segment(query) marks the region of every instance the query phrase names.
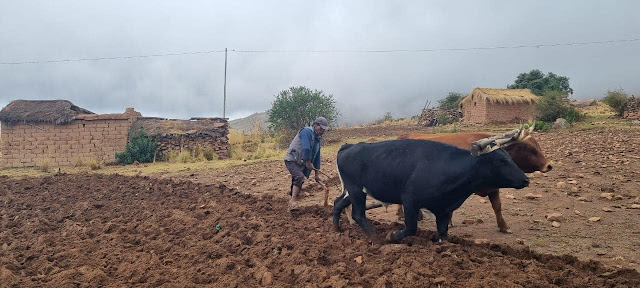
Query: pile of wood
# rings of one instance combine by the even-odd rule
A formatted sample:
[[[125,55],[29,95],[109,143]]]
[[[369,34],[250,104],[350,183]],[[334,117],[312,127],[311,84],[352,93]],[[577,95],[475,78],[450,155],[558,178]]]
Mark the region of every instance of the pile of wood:
[[[432,127],[438,125],[438,119],[440,116],[440,119],[445,118],[449,120],[446,122],[455,122],[462,118],[463,115],[462,112],[455,109],[444,109],[432,108],[430,109],[423,109],[420,117],[418,121],[419,125],[422,125],[428,127]]]
[[[640,119],[640,98],[632,96],[632,97],[628,99],[627,104],[625,108],[624,114],[624,118],[631,119]]]

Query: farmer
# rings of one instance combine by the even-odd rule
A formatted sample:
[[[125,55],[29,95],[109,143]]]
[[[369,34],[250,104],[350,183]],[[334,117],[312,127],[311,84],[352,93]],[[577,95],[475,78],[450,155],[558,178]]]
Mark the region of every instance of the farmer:
[[[295,136],[290,145],[284,158],[285,165],[290,172],[292,180],[289,194],[291,195],[289,203],[289,210],[297,210],[297,198],[301,189],[305,177],[309,178],[311,171],[315,169],[315,181],[324,186],[319,175],[320,163],[320,154],[322,135],[327,130],[328,122],[324,117],[317,117],[310,127],[302,128]]]

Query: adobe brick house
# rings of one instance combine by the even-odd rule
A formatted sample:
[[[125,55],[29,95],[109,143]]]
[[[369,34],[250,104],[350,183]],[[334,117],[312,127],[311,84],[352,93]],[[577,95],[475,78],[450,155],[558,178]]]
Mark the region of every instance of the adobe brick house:
[[[1,148],[0,167],[16,167],[37,166],[46,163],[53,166],[73,165],[78,161],[86,162],[92,160],[107,162],[115,162],[115,153],[123,151],[127,143],[127,135],[132,123],[141,115],[132,108],[127,108],[124,114],[96,114],[88,110],[81,108],[66,100],[14,100],[0,111],[1,133]]]
[[[79,161],[85,162],[93,160],[109,163],[115,162],[115,154],[124,151],[130,137],[129,132],[133,129],[144,128],[146,133],[154,138],[158,144],[156,152],[161,154],[172,151],[192,150],[196,147],[212,149],[221,159],[228,158],[228,124],[226,118],[193,118],[189,120],[180,120],[144,117],[132,108],[127,108],[124,114],[96,114],[88,110],[81,108],[66,100],[14,100],[0,111],[1,132],[0,141],[0,168],[38,166],[46,162],[52,166],[73,165]]]
[[[472,92],[461,101],[458,108],[463,112],[462,122],[475,123],[510,122],[520,120],[532,120],[535,116],[535,104],[539,101],[539,97],[535,95],[528,89],[505,89],[483,88],[474,88]]]

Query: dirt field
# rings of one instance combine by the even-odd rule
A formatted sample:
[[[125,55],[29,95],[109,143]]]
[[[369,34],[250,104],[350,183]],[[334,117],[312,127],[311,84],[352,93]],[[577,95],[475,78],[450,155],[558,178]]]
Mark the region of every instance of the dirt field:
[[[556,285],[576,287],[611,287],[640,285],[640,276],[634,269],[607,269],[595,262],[581,262],[570,256],[556,257],[496,244],[477,245],[466,239],[451,237],[454,244],[440,245],[432,243],[433,233],[424,231],[405,244],[385,245],[377,248],[368,245],[359,229],[349,229],[342,233],[331,232],[328,222],[329,209],[314,205],[294,215],[287,213],[284,199],[244,194],[224,186],[199,184],[141,177],[109,176],[83,174],[16,180],[3,177],[0,181],[0,200],[3,205],[0,238],[0,282],[2,287],[113,287],[132,286],[155,287],[251,287],[264,285],[298,287],[403,287],[407,286],[476,287],[522,286],[550,287]],[[376,223],[375,228],[381,236],[390,229],[398,229],[401,225]]]
[[[285,211],[289,177],[280,160],[222,170],[214,170],[168,175],[174,179],[85,174],[22,179],[0,177],[0,287],[120,287],[124,286],[165,287],[253,287],[257,286],[320,287],[553,287],[639,287],[640,212],[638,199],[640,191],[640,130],[627,129],[535,134],[547,156],[555,161],[554,170],[546,174],[532,174],[532,186],[521,190],[502,191],[503,213],[514,234],[499,234],[489,202],[474,195],[454,214],[455,227],[450,229],[451,243],[444,245],[433,243],[435,224],[432,220],[422,221],[418,235],[401,243],[372,247],[356,225],[349,225],[343,216],[343,233],[332,232],[329,220],[330,207],[318,206],[322,200],[321,190],[312,180],[304,185],[303,209],[293,215]],[[401,228],[392,209],[379,208],[368,213],[379,236]],[[334,157],[325,158],[323,169],[332,176],[330,203],[337,194]],[[564,218],[555,228],[544,216],[553,212],[562,213]],[[374,130],[357,136],[380,137],[379,132]],[[342,142],[348,133],[334,139]],[[599,217],[599,222],[588,221],[592,217]],[[540,198],[527,199],[529,193]]]

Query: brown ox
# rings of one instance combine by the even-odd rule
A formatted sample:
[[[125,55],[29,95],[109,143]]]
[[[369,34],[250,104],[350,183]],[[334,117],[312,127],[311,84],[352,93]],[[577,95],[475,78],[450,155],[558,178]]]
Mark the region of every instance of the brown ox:
[[[503,148],[510,155],[517,166],[525,173],[531,173],[538,171],[545,173],[551,170],[552,166],[549,161],[545,158],[539,145],[535,139],[531,136],[533,125],[530,129],[523,129],[518,137],[519,141]],[[410,133],[398,137],[398,139],[419,139],[436,141],[453,145],[463,149],[470,149],[471,142],[493,136],[487,133],[458,133],[432,134]],[[476,191],[474,193],[483,197],[488,196],[496,216],[497,224],[501,232],[506,233],[512,233],[504,219],[501,212],[501,201],[499,195],[499,189]],[[399,216],[403,215],[402,206],[399,204],[398,213]]]

